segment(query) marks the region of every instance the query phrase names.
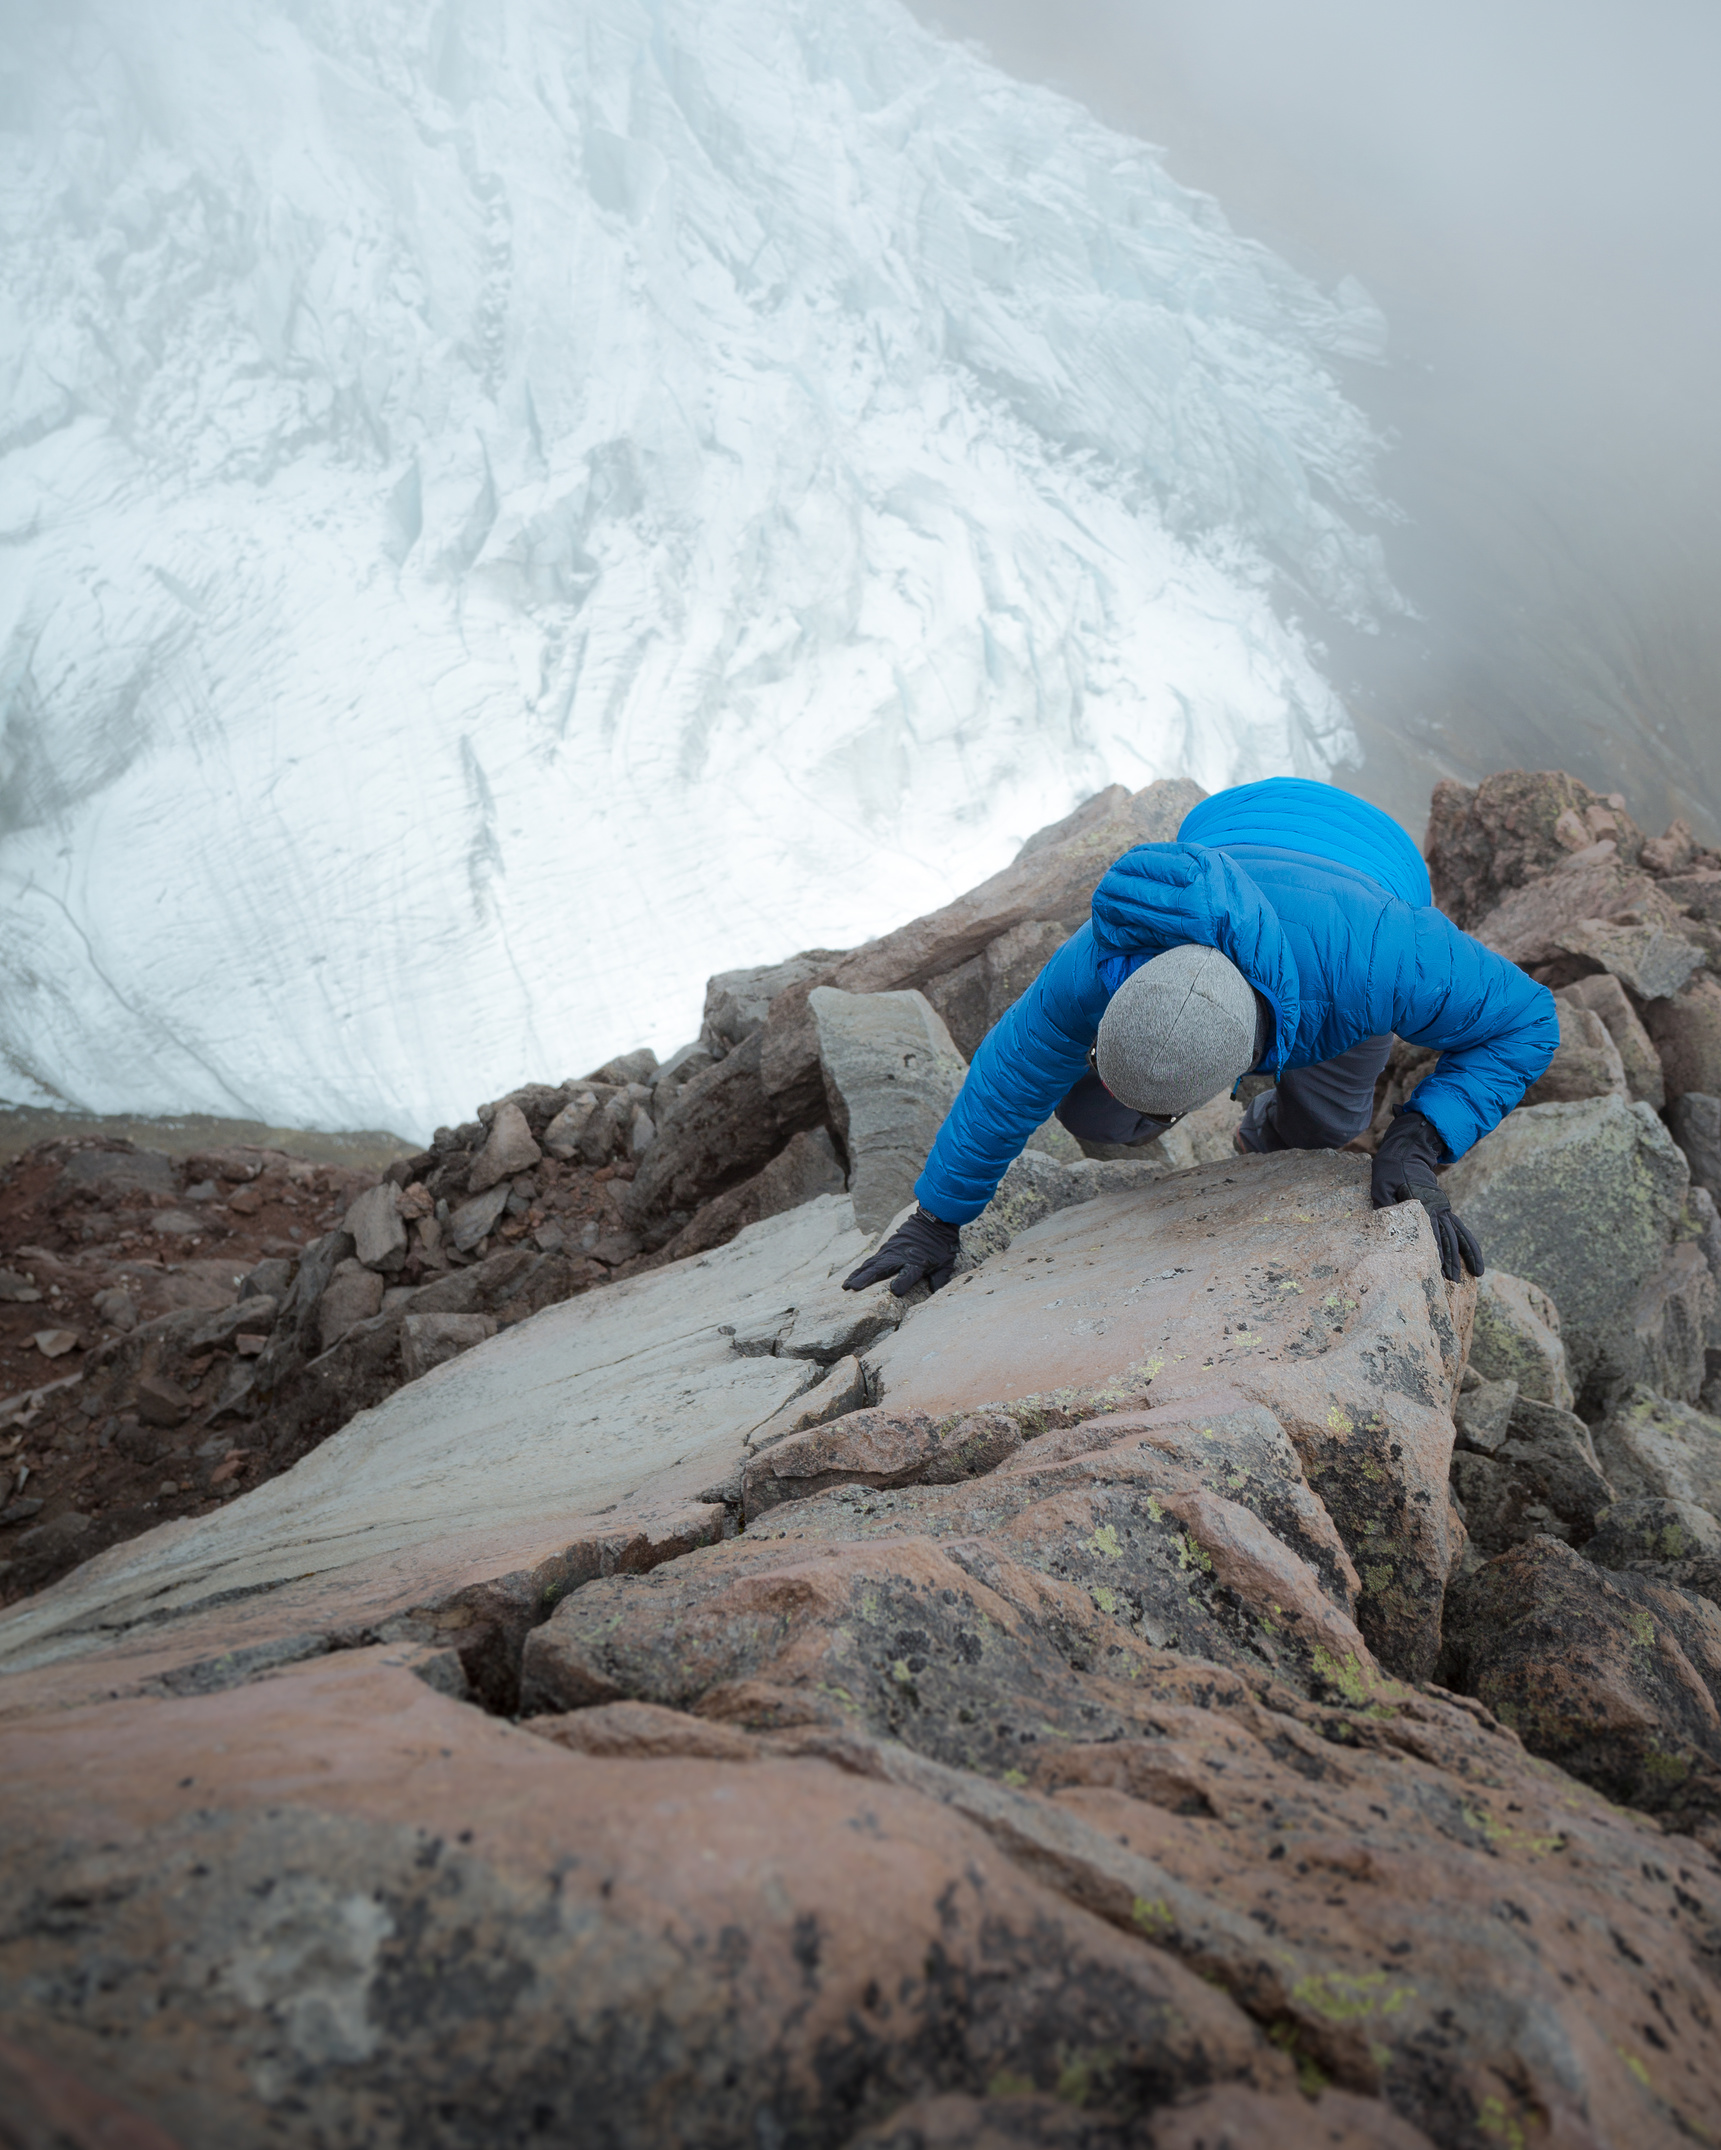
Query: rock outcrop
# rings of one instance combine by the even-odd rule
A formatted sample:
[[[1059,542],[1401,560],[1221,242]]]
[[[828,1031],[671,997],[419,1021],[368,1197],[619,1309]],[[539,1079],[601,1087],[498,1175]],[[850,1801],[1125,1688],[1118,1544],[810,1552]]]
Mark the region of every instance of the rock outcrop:
[[[1228,2144],[1652,2149],[1704,2140],[1721,2105],[1721,1423],[1705,1410],[1721,1230],[1699,1169],[1709,1124],[1668,1013],[1705,1004],[1709,859],[1677,830],[1652,841],[1569,778],[1521,776],[1435,799],[1436,888],[1543,971],[1562,998],[1562,1047],[1547,1086],[1446,1178],[1497,1268],[1451,1287],[1420,1206],[1373,1211],[1364,1156],[1235,1153],[1230,1099],[1117,1160],[1042,1131],[971,1226],[947,1291],[845,1293],[841,1281],[898,1209],[971,1048],[1071,929],[1109,856],[1183,810],[1174,787],[1101,795],[974,895],[880,943],[714,979],[699,1044],[518,1091],[320,1211],[321,1236],[267,1256],[210,1303],[122,1313],[81,1379],[142,1443],[225,1411],[235,1427],[287,1429],[274,1475],[109,1550],[1,1617],[0,2091],[73,2144],[601,2142],[1194,2150]],[[1374,1139],[1432,1059],[1398,1044],[1378,1091]],[[194,1199],[181,1174],[125,1163],[164,1215]]]

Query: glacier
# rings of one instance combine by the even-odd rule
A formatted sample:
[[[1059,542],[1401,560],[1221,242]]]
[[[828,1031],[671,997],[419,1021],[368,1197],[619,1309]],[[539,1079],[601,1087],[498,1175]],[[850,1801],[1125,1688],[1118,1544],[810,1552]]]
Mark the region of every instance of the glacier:
[[[560,1079],[642,1040],[666,1051],[693,1032],[707,972],[882,932],[994,871],[1024,836],[1106,782],[1328,774],[1356,745],[1308,622],[1369,623],[1397,603],[1381,564],[1377,442],[1334,370],[1381,354],[1385,324],[1359,285],[1323,292],[1168,177],[1154,151],[918,25],[895,0],[87,0],[0,8],[0,1097],[100,1111],[225,1113],[302,1126],[388,1126],[417,1137],[528,1075]]]

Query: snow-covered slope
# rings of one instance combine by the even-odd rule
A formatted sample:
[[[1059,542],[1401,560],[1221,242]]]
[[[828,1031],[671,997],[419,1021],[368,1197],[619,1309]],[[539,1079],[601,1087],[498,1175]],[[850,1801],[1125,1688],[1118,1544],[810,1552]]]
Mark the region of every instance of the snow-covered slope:
[[[1164,176],[1152,153],[921,30],[889,0],[89,0],[72,11],[0,3],[0,1095],[421,1131],[527,1074],[574,1073],[623,1046],[690,1035],[708,970],[878,933],[991,871],[1021,837],[1106,780],[1325,772],[1349,736],[1286,606],[1364,617],[1382,602],[1366,428],[1324,369],[1375,347],[1380,323],[1359,290],[1325,297]]]

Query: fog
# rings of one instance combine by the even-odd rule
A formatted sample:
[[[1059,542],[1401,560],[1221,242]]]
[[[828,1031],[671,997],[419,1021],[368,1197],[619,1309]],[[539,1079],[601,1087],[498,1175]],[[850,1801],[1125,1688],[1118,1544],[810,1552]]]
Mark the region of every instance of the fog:
[[[1721,12],[1692,0],[1447,0],[1436,9],[1378,0],[914,0],[922,19],[977,41],[1012,73],[1067,89],[1107,120],[1164,146],[1172,175],[1215,195],[1229,220],[1326,284],[1358,275],[1392,325],[1389,363],[1345,372],[1345,386],[1389,439],[1380,475],[1405,518],[1385,535],[1389,566],[1417,615],[1366,640],[1314,621],[1365,745],[1366,767],[1353,781],[1416,826],[1434,775],[1476,776],[1502,764],[1563,765],[1657,823],[1683,811],[1713,837],[1721,804],[1721,427],[1715,390],[1721,307],[1721,132],[1714,123],[1714,86],[1721,77]]]

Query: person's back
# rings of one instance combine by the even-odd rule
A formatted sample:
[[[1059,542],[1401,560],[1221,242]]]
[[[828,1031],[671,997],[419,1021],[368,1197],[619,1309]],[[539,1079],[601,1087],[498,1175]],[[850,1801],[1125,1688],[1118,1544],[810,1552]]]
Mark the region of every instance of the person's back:
[[[1459,1242],[1434,1173],[1493,1128],[1543,1070],[1559,1038],[1549,993],[1433,910],[1426,867],[1408,836],[1377,808],[1328,786],[1282,777],[1215,794],[1187,815],[1175,843],[1138,846],[1115,862],[1096,888],[1091,917],[987,1036],[915,1188],[919,1207],[902,1262],[889,1241],[849,1282],[948,1276],[960,1225],[980,1212],[1031,1132],[1055,1111],[1083,1139],[1144,1140],[1253,1070],[1275,1078],[1246,1114],[1239,1141],[1245,1149],[1340,1147],[1370,1125],[1374,1087],[1395,1033],[1442,1055],[1379,1147],[1374,1192],[1380,1204],[1416,1195],[1434,1215],[1449,1273],[1457,1275]]]

